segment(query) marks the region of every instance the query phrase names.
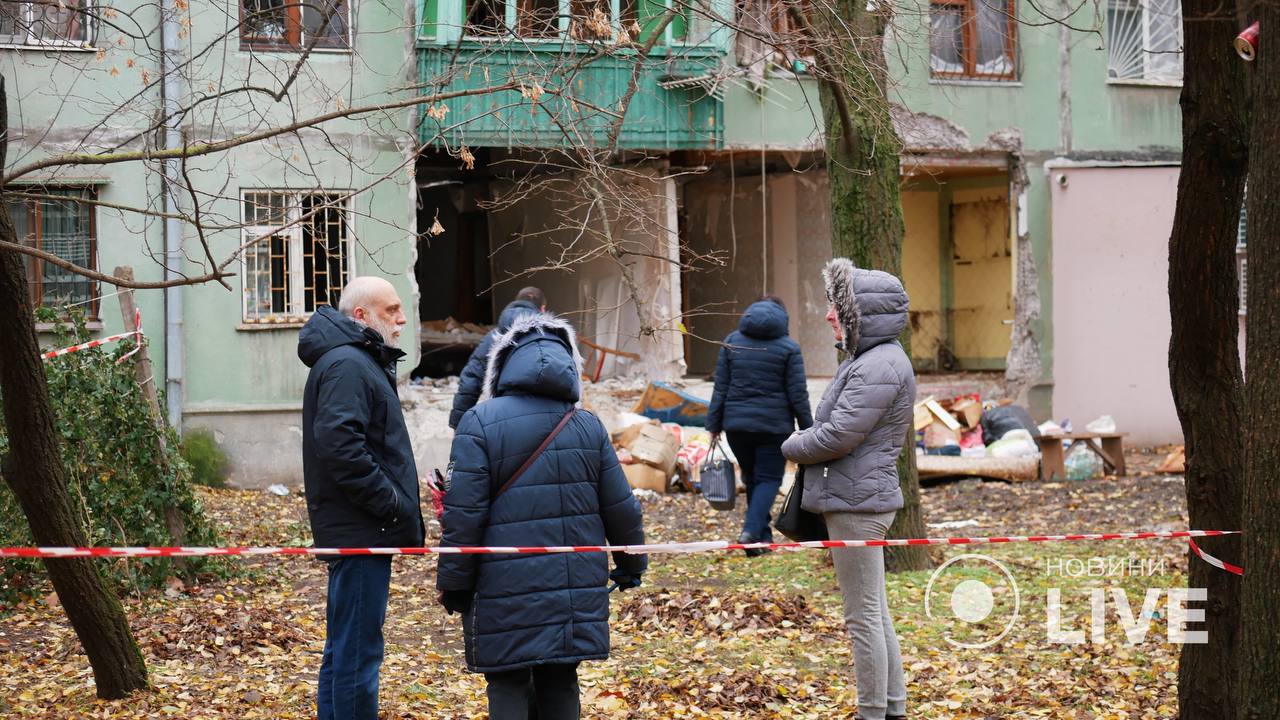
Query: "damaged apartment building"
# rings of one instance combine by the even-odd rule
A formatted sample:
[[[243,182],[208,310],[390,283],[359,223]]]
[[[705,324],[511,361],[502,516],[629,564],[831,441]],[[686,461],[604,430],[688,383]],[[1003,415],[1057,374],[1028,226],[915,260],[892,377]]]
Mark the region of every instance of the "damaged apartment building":
[[[721,341],[746,306],[766,292],[785,300],[811,376],[835,372],[820,271],[832,248],[819,90],[811,55],[783,1],[422,0],[410,22],[403,6],[340,2],[320,25],[282,5],[240,0],[240,15],[258,20],[225,35],[226,6],[191,3],[191,44],[227,61],[185,80],[184,93],[218,82],[255,83],[288,76],[307,46],[306,68],[288,88],[289,106],[300,117],[442,90],[448,99],[326,124],[189,163],[198,195],[221,228],[207,234],[215,254],[241,253],[228,282],[136,293],[173,422],[184,430],[207,429],[232,457],[232,483],[256,487],[300,478],[301,397],[307,369],[295,359],[298,331],[316,306],[335,301],[348,277],[379,273],[412,302],[402,376],[441,378],[457,373],[469,352],[518,289],[536,284],[580,332],[589,376],[669,379],[710,374]],[[1175,441],[1178,431],[1165,369],[1168,328],[1166,248],[1178,171],[1180,52],[1178,5],[1164,0],[1096,0],[1074,27],[1038,22],[1030,0],[936,0],[897,6],[886,44],[894,122],[902,139],[903,276],[912,300],[913,358],[921,372],[987,371],[1039,417],[1085,421],[1108,412],[1137,443]],[[154,206],[165,191],[155,168],[123,163],[72,176],[30,178],[48,192],[90,197],[98,206],[12,205],[29,241],[56,249],[104,273],[128,264],[142,280],[162,280],[165,248],[184,258],[176,272],[202,273],[197,232],[181,223],[125,221],[111,205]],[[56,48],[24,33],[0,48],[17,120],[10,157],[37,157],[83,135],[96,120],[66,112],[57,93],[94,62],[124,64],[133,41],[112,27],[75,26]],[[31,262],[34,302],[86,301],[94,334],[122,331],[119,302],[109,288]],[[196,140],[223,137],[277,120],[282,103],[263,108],[217,104],[185,118],[183,131]],[[156,87],[137,96],[137,79],[122,71],[83,91],[96,105],[133,109],[161,102]],[[447,428],[433,420],[425,444],[447,453]]]
[[[438,334],[448,319],[488,325],[516,290],[531,283],[546,289],[552,308],[571,317],[590,344],[624,352],[587,355],[590,372],[663,378],[711,373],[718,347],[744,307],[767,291],[785,299],[811,375],[830,375],[837,363],[821,318],[825,309],[819,270],[832,251],[818,86],[809,54],[781,0],[710,4],[706,11],[735,19],[730,29],[688,9],[662,31],[629,94],[632,65],[622,55],[579,67],[582,47],[551,40],[583,37],[586,17],[576,2],[538,16],[540,6],[494,0],[476,15],[459,3],[428,3],[418,50],[422,83],[461,89],[529,70],[573,94],[539,113],[518,102],[530,91],[453,99],[442,119],[423,121],[418,138],[434,147],[418,161],[418,277],[427,345],[422,375],[455,373],[466,352]],[[1181,27],[1178,4],[1153,0],[1097,0],[1084,27],[1019,22],[1037,11],[1021,0],[957,0],[897,6],[886,44],[894,122],[902,142],[903,275],[912,300],[912,356],[920,372],[996,372],[1006,395],[1029,405],[1039,418],[1075,418],[1077,424],[1109,412],[1137,442],[1173,442],[1180,435],[1167,383],[1166,243],[1171,225],[1180,145]],[[669,5],[614,2],[607,10],[616,27],[645,26]],[[610,201],[592,203],[583,192],[592,183],[626,189],[610,223]],[[557,154],[575,145],[609,149],[588,169]],[[494,28],[512,28],[519,45],[493,43]],[[614,128],[609,109],[628,102],[626,120]]]

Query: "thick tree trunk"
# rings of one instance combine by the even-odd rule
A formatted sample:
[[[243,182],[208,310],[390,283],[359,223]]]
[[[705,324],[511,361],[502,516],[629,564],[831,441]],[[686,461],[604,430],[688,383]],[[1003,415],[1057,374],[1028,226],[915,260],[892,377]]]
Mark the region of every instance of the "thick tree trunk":
[[[1242,582],[1239,675],[1236,695],[1239,720],[1270,720],[1280,717],[1280,565],[1280,481],[1276,470],[1280,465],[1280,329],[1280,47],[1273,43],[1280,37],[1280,5],[1259,2],[1254,6],[1263,36],[1273,38],[1272,46],[1263,45],[1256,63],[1253,93],[1247,235],[1249,246],[1246,370],[1247,374],[1247,447],[1244,479],[1243,536],[1245,575]]]
[[[1235,271],[1238,218],[1249,159],[1247,116],[1248,90],[1244,64],[1236,57],[1231,43],[1237,29],[1234,1],[1184,0],[1183,155],[1169,255],[1169,291],[1172,331],[1169,352],[1170,381],[1186,445],[1186,493],[1192,529],[1236,529],[1240,528],[1244,455],[1243,392],[1238,350],[1238,302]],[[1179,701],[1181,720],[1218,720],[1239,696],[1234,691],[1239,615],[1239,578],[1191,558],[1188,587],[1207,589],[1206,624],[1208,643],[1183,645],[1179,667]],[[1239,538],[1205,539],[1205,550],[1238,565],[1241,551]]]
[[[883,270],[900,277],[904,229],[900,197],[900,143],[892,124],[885,87],[887,75],[882,48],[885,19],[868,12],[865,0],[836,0],[833,17],[817,19],[819,37],[840,38],[840,42],[820,42],[822,70],[827,77],[822,85],[821,98],[825,123],[833,235],[833,255],[847,257],[860,267]],[[914,439],[912,433],[897,464],[905,504],[890,530],[890,537],[925,537],[914,451]],[[933,566],[925,547],[890,547],[885,554],[888,571],[926,570]],[[901,340],[910,353],[910,325]],[[844,41],[852,35],[854,42]]]
[[[22,259],[15,253],[0,250],[0,339],[0,392],[10,447],[1,473],[18,500],[38,546],[82,546],[88,543],[76,516],[68,490],[45,377],[28,296]],[[146,668],[119,600],[108,591],[91,558],[45,560],[45,565],[60,600],[93,668],[99,698],[120,698],[148,686]],[[7,113],[3,81],[0,77],[0,167],[4,166],[7,143]],[[5,203],[0,202],[0,239],[16,243],[16,232]]]

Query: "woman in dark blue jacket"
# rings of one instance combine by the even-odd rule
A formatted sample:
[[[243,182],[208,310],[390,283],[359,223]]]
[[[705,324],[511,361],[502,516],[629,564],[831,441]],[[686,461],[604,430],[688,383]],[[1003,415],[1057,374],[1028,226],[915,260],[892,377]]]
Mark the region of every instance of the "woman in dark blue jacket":
[[[631,491],[602,423],[592,414],[575,408],[580,398],[580,363],[573,330],[565,321],[541,313],[519,318],[507,332],[494,339],[480,403],[463,415],[453,441],[443,520],[442,546],[558,546],[644,543],[641,508]],[[486,674],[490,716],[493,720],[525,719],[532,704],[541,720],[578,718],[579,706],[576,668],[580,661],[609,657],[608,594],[606,583],[611,579],[624,589],[638,586],[648,557],[616,553],[611,574],[604,553],[440,555],[437,584],[445,609],[463,614],[467,668]],[[504,486],[567,415],[568,421],[541,454],[503,491]]]
[[[707,423],[714,446],[723,430],[738,462],[747,491],[748,502],[739,543],[772,542],[771,509],[780,486],[786,463],[780,447],[798,425],[801,430],[809,428],[813,423],[800,347],[788,334],[789,319],[782,301],[774,296],[766,296],[751,305],[741,317],[739,329],[726,338],[719,354]],[[749,550],[747,555],[760,555],[763,551]]]

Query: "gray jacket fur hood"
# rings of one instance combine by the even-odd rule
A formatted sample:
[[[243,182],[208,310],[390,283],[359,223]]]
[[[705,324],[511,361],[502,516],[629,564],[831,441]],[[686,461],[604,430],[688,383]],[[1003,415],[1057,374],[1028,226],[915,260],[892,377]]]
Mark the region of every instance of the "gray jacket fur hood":
[[[802,507],[812,512],[845,512],[880,513],[898,510],[904,505],[895,467],[912,421],[916,387],[911,361],[897,339],[908,321],[908,297],[899,279],[886,272],[858,269],[847,258],[836,258],[828,263],[823,272],[828,300],[836,309],[844,336],[839,346],[849,353],[818,404],[813,427],[792,434],[782,446],[784,456],[806,467]]]

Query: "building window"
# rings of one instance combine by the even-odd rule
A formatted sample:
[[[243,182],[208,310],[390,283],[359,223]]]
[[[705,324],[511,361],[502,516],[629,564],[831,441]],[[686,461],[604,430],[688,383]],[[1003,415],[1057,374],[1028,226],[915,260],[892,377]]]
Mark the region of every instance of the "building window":
[[[1106,39],[1108,47],[1108,80],[1177,84],[1182,82],[1182,23],[1179,0],[1108,0]]]
[[[249,191],[243,193],[244,226],[242,243],[247,246],[243,256],[244,321],[248,323],[288,322],[301,320],[325,304],[336,306],[350,271],[350,238],[347,203],[342,195],[330,193],[301,193],[274,191]]]
[[[38,199],[10,198],[7,207],[15,226],[16,234],[22,244],[47,252],[83,268],[96,271],[96,232],[93,205],[80,199],[92,201],[97,197],[93,188],[73,187],[26,187],[27,192],[47,197]],[[65,308],[73,305],[83,308],[88,319],[98,319],[96,283],[73,272],[31,256],[24,256],[30,301],[33,307]]]
[[[241,19],[240,32],[242,48],[276,50],[296,50],[308,47],[334,49],[350,49],[349,0],[240,0]]]
[[[989,80],[1016,80],[1016,16],[1014,0],[930,0],[930,67],[932,77]]]
[[[60,46],[87,47],[93,43],[95,24],[86,0],[41,0],[30,2],[16,2],[12,0],[3,0],[0,4],[0,43],[15,45]]]
[[[463,24],[465,37],[492,38],[510,35],[528,39],[552,39],[565,38],[581,42],[618,41],[624,32],[631,41],[644,42],[658,23],[658,19],[677,1],[684,10],[672,20],[660,41],[688,42],[697,4],[683,0],[464,0],[465,20]]]

